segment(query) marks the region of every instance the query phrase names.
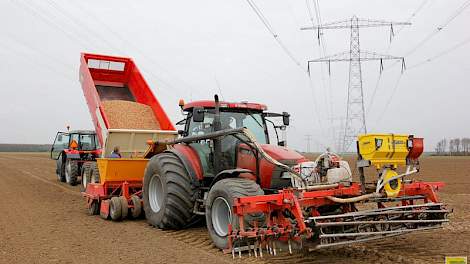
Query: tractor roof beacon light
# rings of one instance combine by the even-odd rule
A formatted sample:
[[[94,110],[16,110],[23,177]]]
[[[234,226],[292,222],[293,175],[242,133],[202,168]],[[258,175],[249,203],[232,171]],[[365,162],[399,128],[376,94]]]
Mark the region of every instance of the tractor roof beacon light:
[[[183,108],[185,104],[185,103],[184,99],[179,99],[179,100],[178,104],[181,109],[183,109]]]

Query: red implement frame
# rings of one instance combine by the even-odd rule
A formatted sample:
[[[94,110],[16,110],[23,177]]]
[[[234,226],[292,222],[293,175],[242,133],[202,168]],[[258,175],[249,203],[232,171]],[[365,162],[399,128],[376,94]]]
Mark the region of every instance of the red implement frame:
[[[129,208],[133,207],[132,203],[129,203],[133,194],[141,198],[142,194],[142,181],[129,181],[131,182],[123,181],[125,182],[117,181],[115,182],[109,181],[102,183],[92,183],[88,184],[86,190],[82,194],[86,199],[87,208],[91,207],[93,202],[97,202],[100,206],[100,212],[109,215],[109,201],[112,197],[121,196],[125,197],[127,199]]]
[[[234,205],[234,213],[239,217],[239,229],[235,230],[229,225],[229,250],[233,249],[233,240],[244,238],[254,238],[273,237],[279,240],[299,240],[303,238],[309,238],[314,235],[313,230],[306,225],[305,218],[303,213],[305,208],[317,208],[320,206],[337,204],[327,197],[349,198],[361,195],[361,187],[359,183],[354,183],[348,187],[340,185],[336,188],[324,190],[308,191],[303,191],[292,189],[285,189],[276,194],[248,197],[236,198]],[[430,202],[438,203],[438,198],[435,192],[445,184],[441,182],[415,182],[404,185],[399,196],[411,196],[422,195],[425,203]],[[263,213],[266,217],[266,228],[251,227],[246,229],[245,225],[244,216],[252,213]],[[352,203],[345,203],[343,209],[343,214],[354,210]],[[413,200],[402,200],[402,205],[408,205],[413,204]],[[296,224],[292,224],[292,220],[284,215],[286,211],[290,212],[290,218],[294,218]],[[310,216],[319,216],[318,211],[312,210]],[[379,202],[379,207],[386,206]]]

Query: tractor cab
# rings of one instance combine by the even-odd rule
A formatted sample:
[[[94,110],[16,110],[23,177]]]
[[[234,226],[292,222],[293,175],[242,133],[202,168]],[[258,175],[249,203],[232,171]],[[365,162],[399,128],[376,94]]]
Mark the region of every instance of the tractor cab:
[[[77,154],[89,154],[90,152],[94,152],[100,148],[96,134],[94,131],[82,130],[73,130],[75,131],[59,132],[57,133],[53,144],[51,150],[50,154],[51,158],[57,160],[63,152],[64,153],[74,152]]]
[[[293,150],[286,148],[287,144],[285,138],[280,139],[279,134],[284,131],[289,124],[289,116],[288,112],[278,113],[267,112],[267,107],[263,104],[243,102],[218,102],[218,109],[216,109],[216,101],[197,101],[185,104],[180,101],[180,107],[186,114],[186,118],[177,124],[184,125],[184,130],[178,131],[182,136],[188,138],[201,137],[219,131],[246,128],[251,132],[257,142],[265,151],[285,164],[290,166],[294,166],[305,158]],[[229,171],[245,169],[253,172],[263,188],[271,188],[275,189],[290,185],[290,179],[281,177],[282,171],[276,168],[262,159],[258,159],[243,139],[236,135],[225,135],[216,139],[208,138],[194,141],[188,144],[196,153],[202,168],[204,179],[214,181],[214,177],[225,171]],[[269,132],[274,130],[276,142],[271,143]]]
[[[84,130],[73,130],[75,131],[59,132],[57,133],[50,151],[50,158],[56,160],[56,174],[59,181],[66,182],[71,185],[77,185],[80,176],[83,176],[84,170],[85,168],[84,163],[88,161],[93,161],[101,155],[101,150],[96,133],[94,131]]]

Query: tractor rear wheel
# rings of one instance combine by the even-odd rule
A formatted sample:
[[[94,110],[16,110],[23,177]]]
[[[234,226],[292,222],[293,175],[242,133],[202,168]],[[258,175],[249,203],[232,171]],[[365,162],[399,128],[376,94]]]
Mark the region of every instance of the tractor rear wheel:
[[[216,247],[222,249],[226,249],[228,246],[228,226],[230,223],[234,229],[239,227],[238,217],[235,216],[232,211],[234,200],[236,198],[251,196],[263,195],[264,193],[260,186],[255,181],[241,178],[230,178],[221,180],[214,184],[210,190],[206,202],[206,207],[205,212],[207,229]],[[264,220],[264,214],[253,214],[244,216],[245,222],[245,227],[250,227],[254,221],[260,222],[260,226]]]
[[[57,177],[60,182],[64,182],[66,181],[65,176],[65,163],[63,162],[62,155],[57,159],[56,164],[56,173]]]
[[[171,153],[162,153],[155,156],[149,161],[145,171],[143,191],[143,200],[144,210],[148,223],[156,227],[164,229],[182,229],[200,218],[192,212],[197,196],[197,189],[181,161],[177,156]]]
[[[72,186],[75,186],[77,183],[77,178],[79,174],[79,166],[77,161],[69,159],[66,159],[65,166],[65,178],[66,182]]]

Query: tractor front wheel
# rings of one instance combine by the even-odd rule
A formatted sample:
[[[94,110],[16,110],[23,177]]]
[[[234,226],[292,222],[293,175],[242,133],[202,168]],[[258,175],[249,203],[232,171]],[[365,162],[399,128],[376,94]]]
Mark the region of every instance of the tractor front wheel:
[[[190,175],[187,172],[180,159],[175,155],[171,153],[161,153],[151,158],[147,166],[145,171],[143,191],[143,202],[145,215],[149,224],[156,227],[164,229],[180,229],[184,228],[198,219],[198,216],[193,213],[194,204],[197,196],[197,190]]]
[[[205,211],[207,228],[210,235],[216,247],[222,249],[226,249],[228,246],[229,223],[235,229],[239,227],[238,217],[234,215],[232,209],[235,198],[250,196],[264,195],[264,193],[260,186],[252,180],[237,178],[230,178],[221,180],[214,184],[210,190],[206,202],[206,207]],[[252,225],[255,220],[260,223],[264,222],[264,214],[252,214],[244,216],[245,227],[248,227]]]

